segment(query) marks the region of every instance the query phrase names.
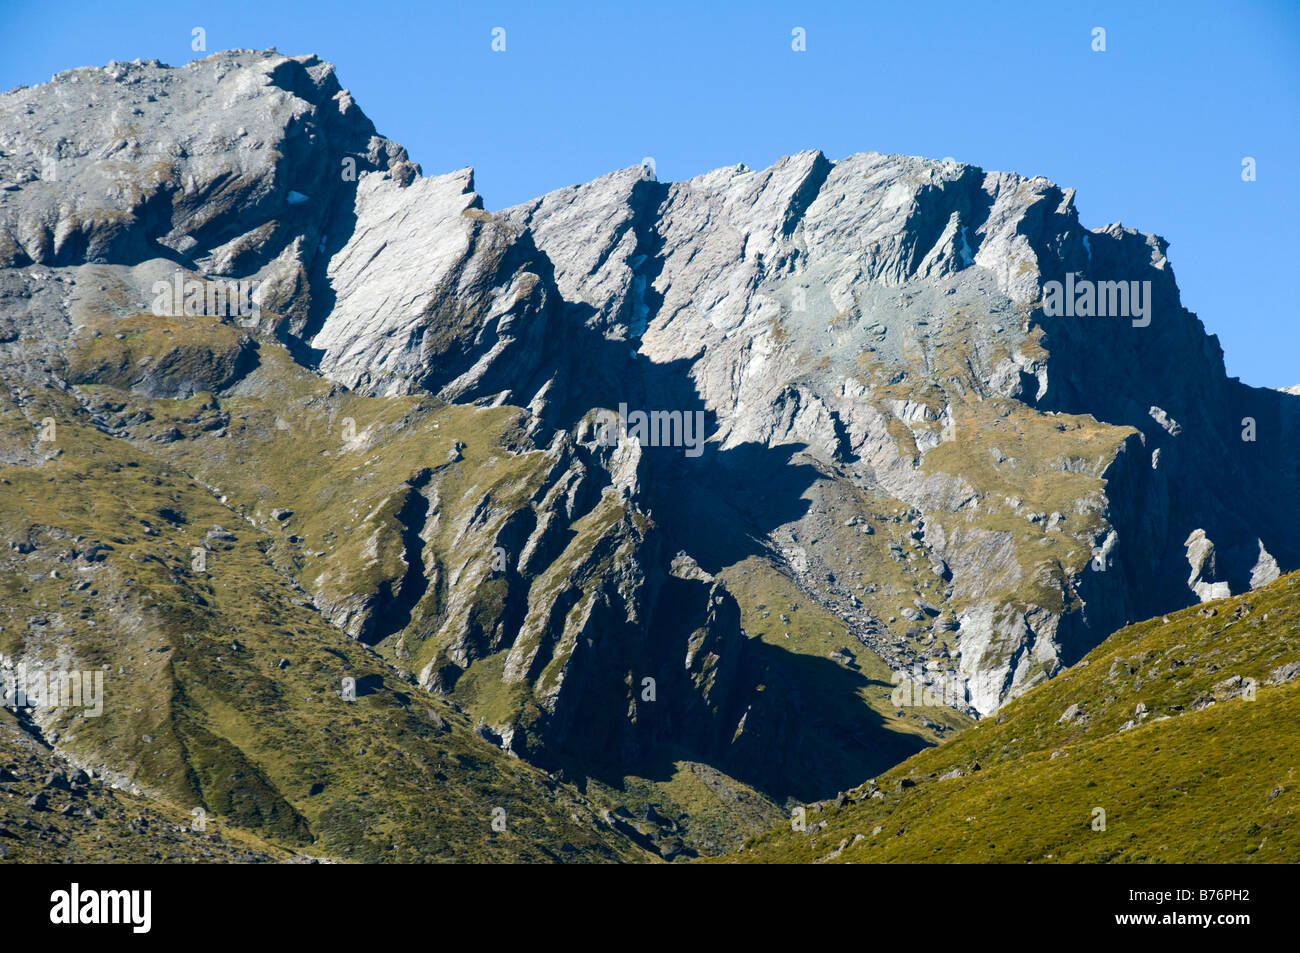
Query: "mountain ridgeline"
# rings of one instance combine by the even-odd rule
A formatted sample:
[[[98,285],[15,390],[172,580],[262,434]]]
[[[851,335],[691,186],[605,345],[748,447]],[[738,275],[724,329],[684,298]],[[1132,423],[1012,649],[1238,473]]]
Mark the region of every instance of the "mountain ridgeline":
[[[1228,379],[1217,341],[1181,303],[1163,239],[1123,227],[1083,228],[1070,191],[1045,180],[906,156],[799,152],[760,172],[736,165],[670,184],[637,165],[497,213],[484,209],[469,169],[428,176],[375,128],[319,58],[235,49],[175,69],[155,61],[76,69],[0,96],[0,642],[4,669],[106,671],[102,716],[57,706],[29,708],[25,727],[67,763],[185,811],[197,806],[278,846],[353,859],[669,859],[722,852],[767,828],[790,803],[825,798],[881,773],[1064,671],[1126,624],[1263,586],[1300,565],[1300,397]],[[898,705],[902,677],[928,685],[945,705]]]

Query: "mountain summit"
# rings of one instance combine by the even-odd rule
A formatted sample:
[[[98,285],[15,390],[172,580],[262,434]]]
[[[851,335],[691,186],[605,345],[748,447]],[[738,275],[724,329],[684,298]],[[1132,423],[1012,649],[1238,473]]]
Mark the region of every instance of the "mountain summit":
[[[1164,239],[1119,226],[1083,228],[1069,188],[953,162],[863,152],[834,162],[813,149],[756,172],[738,164],[672,184],[637,165],[500,212],[485,210],[468,168],[428,177],[369,121],[320,58],[235,49],[175,69],[154,61],[76,69],[0,97],[0,393],[5,665],[109,667],[106,717],[91,723],[63,709],[33,716],[60,754],[179,805],[202,804],[284,843],[316,842],[359,859],[390,849],[368,825],[380,802],[430,824],[417,792],[474,779],[529,807],[536,837],[577,858],[718,852],[778,817],[785,798],[821,798],[852,786],[1058,674],[1124,624],[1263,585],[1300,566],[1300,397],[1227,378],[1218,342],[1181,303]],[[489,856],[510,849],[468,790],[429,851],[451,850],[462,820]],[[904,681],[942,704],[897,704]],[[405,758],[403,737],[420,737],[421,759]]]

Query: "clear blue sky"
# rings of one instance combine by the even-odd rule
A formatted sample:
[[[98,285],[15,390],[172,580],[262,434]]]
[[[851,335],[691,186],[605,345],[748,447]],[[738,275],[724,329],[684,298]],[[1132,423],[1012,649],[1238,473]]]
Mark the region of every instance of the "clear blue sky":
[[[404,144],[428,175],[472,164],[488,208],[501,208],[654,156],[660,180],[680,179],[738,161],[758,169],[791,152],[817,146],[833,158],[868,150],[960,159],[990,169],[1042,175],[1075,189],[1085,226],[1117,221],[1166,236],[1185,302],[1223,342],[1229,373],[1263,387],[1300,383],[1300,323],[1295,301],[1300,268],[1300,0],[1052,2],[747,2],[726,8],[704,1],[624,4],[369,2],[160,2],[67,3],[0,0],[0,88],[42,82],[61,69],[143,57],[178,65],[205,54],[191,51],[191,28],[205,27],[208,50],[275,46],[284,54],[315,52],[337,64],[340,79],[384,134]],[[1241,181],[1242,157],[1257,159],[1258,181]],[[506,52],[491,52],[491,30],[506,28]],[[791,51],[791,29],[806,29],[807,51]],[[1091,30],[1106,28],[1107,52],[1091,50]]]

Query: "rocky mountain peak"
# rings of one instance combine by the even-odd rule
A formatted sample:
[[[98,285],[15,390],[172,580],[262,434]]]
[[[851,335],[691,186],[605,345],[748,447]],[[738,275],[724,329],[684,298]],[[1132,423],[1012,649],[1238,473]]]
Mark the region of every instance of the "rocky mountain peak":
[[[0,96],[0,343],[13,420],[57,419],[102,453],[149,461],[176,483],[168,513],[204,502],[265,539],[239,556],[279,581],[319,628],[362,643],[417,689],[472,714],[478,738],[564,776],[623,777],[675,752],[774,797],[816,796],[868,776],[969,716],[983,716],[1070,665],[1123,623],[1252,588],[1300,565],[1300,398],[1227,379],[1218,342],[1182,304],[1163,238],[1116,225],[1085,229],[1070,191],[1044,179],[909,156],[797,152],[760,171],[734,165],[670,183],[635,165],[498,212],[486,209],[468,169],[427,176],[374,127],[320,58],[234,49],[178,68],[151,61],[75,70]],[[4,523],[19,559],[62,524],[32,501]],[[932,686],[944,712],[898,710],[881,686],[904,674]],[[51,456],[23,430],[2,453],[12,467],[74,466],[75,452]],[[154,516],[145,525],[189,547],[191,520]],[[135,539],[142,519],[95,530],[107,539]]]

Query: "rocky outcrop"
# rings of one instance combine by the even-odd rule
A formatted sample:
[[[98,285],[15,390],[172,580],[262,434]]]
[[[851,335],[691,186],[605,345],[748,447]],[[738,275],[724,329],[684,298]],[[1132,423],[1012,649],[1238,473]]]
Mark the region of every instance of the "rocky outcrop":
[[[345,245],[329,261],[326,272],[334,303],[310,343],[321,352],[320,369],[332,378],[371,394],[392,394],[427,388],[452,401],[485,397],[525,405],[533,395],[519,391],[539,370],[554,292],[534,269],[536,255],[526,233],[483,211],[468,169],[448,175],[416,180],[406,188],[384,176],[364,175],[355,193],[355,226]]]
[[[1191,574],[1188,579],[1188,585],[1201,602],[1205,602],[1228,597],[1232,594],[1229,583],[1218,579],[1215,548],[1202,529],[1197,529],[1185,541],[1188,562],[1191,568]]]

